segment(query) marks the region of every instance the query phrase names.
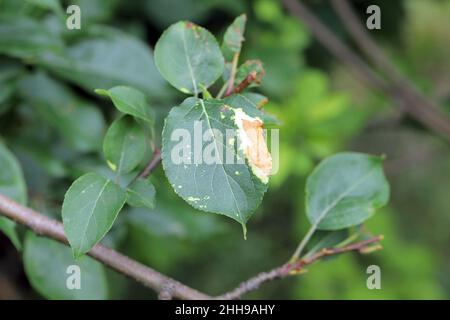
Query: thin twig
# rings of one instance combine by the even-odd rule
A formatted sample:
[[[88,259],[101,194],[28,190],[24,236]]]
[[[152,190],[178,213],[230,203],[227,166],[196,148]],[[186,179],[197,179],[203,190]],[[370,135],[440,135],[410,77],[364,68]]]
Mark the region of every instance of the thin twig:
[[[285,264],[270,271],[262,273],[240,284],[236,289],[215,298],[191,288],[136,261],[114,250],[98,244],[91,249],[87,254],[107,266],[137,281],[159,293],[159,298],[164,299],[170,299],[175,298],[195,300],[222,299],[237,299],[249,292],[258,289],[263,283],[292,275],[301,273],[304,267],[326,256],[357,250],[361,252],[370,252],[368,245],[382,240],[382,235],[342,247],[329,249],[323,249],[317,253],[294,262]],[[64,244],[68,245],[67,239],[64,233],[64,229],[62,223],[21,205],[11,199],[0,194],[0,214],[20,224],[29,228],[39,235],[56,240]]]
[[[211,297],[187,286],[148,267],[122,254],[104,246],[99,244],[92,248],[88,254],[95,259],[107,266],[129,277],[158,292],[171,288],[171,296],[182,299],[211,299]],[[31,209],[23,206],[0,194],[0,213],[9,218],[29,228],[38,234],[61,242],[67,245],[68,241],[65,235],[62,223],[50,218]]]
[[[153,155],[151,159],[141,172],[136,175],[129,184],[129,185],[133,184],[136,180],[140,179],[144,179],[148,177],[152,172],[159,164],[161,161],[161,152],[159,148],[156,148],[153,153]]]
[[[244,80],[242,80],[233,90],[228,93],[225,94],[225,96],[228,96],[234,93],[239,93],[246,89],[248,86],[257,80],[257,73],[255,72],[251,72],[246,76]]]
[[[296,261],[287,263],[270,271],[261,273],[254,277],[242,283],[237,287],[231,291],[217,298],[224,299],[230,300],[238,299],[245,294],[255,290],[265,283],[277,279],[281,279],[293,275],[299,274],[305,271],[304,267],[313,263],[327,256],[337,255],[345,252],[354,251],[358,251],[363,252],[367,249],[369,244],[376,243],[384,238],[380,235],[375,237],[338,248],[331,248],[329,249],[325,248],[310,256]]]
[[[355,75],[369,85],[389,96],[403,109],[413,118],[429,129],[439,134],[450,141],[450,120],[443,113],[440,109],[436,107],[415,91],[410,83],[406,88],[404,85],[400,86],[398,84],[390,85],[370,68],[371,67],[347,46],[335,35],[304,5],[300,1],[294,0],[282,0],[284,6],[307,26],[318,41],[345,65],[350,68]]]

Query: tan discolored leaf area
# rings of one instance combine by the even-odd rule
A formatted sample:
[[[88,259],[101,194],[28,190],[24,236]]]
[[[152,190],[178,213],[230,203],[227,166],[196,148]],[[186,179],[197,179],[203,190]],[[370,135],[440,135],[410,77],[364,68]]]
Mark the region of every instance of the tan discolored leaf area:
[[[248,161],[254,174],[264,183],[268,183],[269,176],[272,170],[272,158],[267,146],[263,129],[263,121],[257,117],[255,118],[251,117],[245,113],[243,110],[239,108],[234,110],[235,114],[235,122],[238,127],[238,132],[241,144],[240,147]]]

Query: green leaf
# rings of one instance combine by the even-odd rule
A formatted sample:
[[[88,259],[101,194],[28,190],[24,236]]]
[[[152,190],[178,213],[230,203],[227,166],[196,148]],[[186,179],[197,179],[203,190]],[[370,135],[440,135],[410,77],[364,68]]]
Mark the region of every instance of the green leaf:
[[[82,17],[83,23],[87,21],[88,23],[99,22],[106,22],[110,20],[116,12],[120,0],[111,0],[107,1],[101,0],[71,0],[70,4],[78,5],[82,10]]]
[[[0,15],[0,53],[15,57],[22,58],[31,59],[44,52],[57,51],[62,50],[63,46],[62,41],[47,29],[44,24],[38,22],[33,20],[28,17],[19,15]]]
[[[259,60],[247,60],[246,62],[239,66],[239,67],[236,73],[235,81],[235,85],[239,84],[246,79],[246,77],[250,75],[254,76],[255,80],[251,83],[249,87],[253,87],[258,86],[262,81],[263,76],[264,78],[265,72],[262,62]]]
[[[232,61],[234,53],[240,53],[243,41],[245,40],[243,35],[245,31],[245,26],[247,19],[246,15],[242,14],[236,18],[233,22],[227,29],[224,35],[223,43],[222,45],[222,49],[224,56],[227,61]]]
[[[16,201],[22,204],[25,204],[27,200],[27,195],[25,183],[22,171],[18,162],[11,152],[3,145],[0,142],[0,193],[5,196],[11,198]]]
[[[137,207],[145,207],[153,209],[155,205],[155,196],[156,192],[155,188],[149,179],[137,179],[127,190],[127,203],[132,206]]]
[[[248,99],[255,105],[257,109],[261,109],[264,105],[268,103],[268,101],[269,101],[267,97],[263,95],[258,93],[252,92],[246,91],[248,92],[244,92],[240,95],[242,95]]]
[[[46,298],[55,300],[70,299],[84,300],[91,299],[108,299],[108,284],[104,268],[100,263],[87,256],[81,257],[75,261],[71,253],[70,248],[62,244],[52,240],[40,237],[28,232],[25,240],[23,260],[26,274],[33,288]],[[68,279],[72,274],[69,266],[78,266],[80,269],[80,289],[68,289],[67,284]]]
[[[263,195],[267,188],[266,182],[256,176],[247,159],[242,161],[243,155],[236,151],[236,141],[231,138],[223,141],[227,136],[226,130],[231,128],[234,133],[238,128],[235,122],[235,110],[221,101],[215,100],[204,101],[193,98],[188,98],[178,107],[173,107],[166,120],[163,135],[162,157],[165,173],[176,193],[195,208],[205,211],[223,214],[241,223],[245,231],[245,224],[262,200]],[[202,133],[210,136],[203,142]],[[188,133],[187,137],[183,135],[180,140],[179,133]],[[227,154],[234,160],[228,161]],[[181,157],[179,151],[183,151]],[[240,156],[241,162],[237,161]]]
[[[0,115],[6,113],[15,103],[12,99],[16,93],[17,86],[16,83],[16,79],[23,73],[24,69],[19,63],[14,60],[10,59],[6,59],[2,58],[0,62],[0,86],[3,90],[0,90]]]
[[[111,228],[119,212],[125,203],[126,195],[122,189],[111,181],[95,173],[89,173],[82,176],[75,181],[66,193],[62,209],[62,215],[65,232],[73,251],[75,259],[79,257],[90,250],[94,245],[98,243]]]
[[[101,144],[101,140],[104,133],[104,119],[99,109],[87,101],[79,99],[71,89],[42,72],[38,72],[30,75],[22,79],[19,84],[20,91],[23,97],[36,109],[40,116],[59,132],[68,143],[77,150],[82,152],[97,150]]]
[[[158,69],[164,78],[172,85],[179,90],[185,93],[192,93],[197,94],[204,88],[208,87],[216,81],[222,74],[224,67],[224,60],[218,44],[213,35],[207,30],[188,21],[183,21],[171,25],[162,35],[158,41],[155,48],[155,62]]]
[[[136,89],[130,87],[122,86],[117,86],[108,90],[96,89],[95,92],[102,95],[107,96],[111,99],[116,108],[123,113],[131,115],[146,121],[153,125],[154,121],[154,116],[153,112],[148,103],[145,95],[140,91]]]
[[[325,230],[336,230],[360,224],[374,214],[376,210],[387,204],[389,197],[389,185],[384,175],[382,165],[383,158],[357,153],[341,153],[330,157],[321,162],[307,179],[306,190],[306,200],[307,216],[314,228]]]
[[[17,250],[21,250],[21,243],[19,237],[17,233],[16,226],[15,222],[12,221],[7,218],[3,217],[0,216],[0,231],[2,231],[10,240],[13,244],[14,246]]]
[[[145,156],[146,148],[146,141],[145,132],[139,124],[135,122],[133,118],[128,116],[124,116],[114,121],[108,130],[105,137],[103,145],[104,154],[107,161],[112,170],[117,172],[117,174],[128,173],[137,167]]]
[[[10,198],[22,204],[26,204],[27,198],[26,186],[21,168],[18,162],[10,151],[0,143],[0,194]],[[0,230],[5,233],[18,250],[21,246],[15,227],[16,226],[14,222],[4,217],[0,217]]]
[[[52,53],[46,53],[39,57],[38,63],[60,76],[80,86],[90,92],[97,88],[109,88],[120,85],[132,86],[157,98],[166,98],[168,94],[168,87],[156,69],[153,61],[151,49],[138,39],[114,30],[110,32],[99,32],[100,34],[89,38],[85,38],[58,54]]]

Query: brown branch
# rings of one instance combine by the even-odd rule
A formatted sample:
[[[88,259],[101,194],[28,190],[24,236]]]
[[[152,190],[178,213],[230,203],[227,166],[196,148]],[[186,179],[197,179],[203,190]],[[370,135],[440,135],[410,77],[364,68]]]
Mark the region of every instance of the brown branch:
[[[129,184],[130,185],[139,179],[144,179],[148,177],[159,164],[161,161],[161,152],[159,148],[155,148],[153,155],[149,162],[141,172],[137,175],[132,180]]]
[[[371,67],[347,46],[335,35],[304,5],[300,1],[294,0],[282,0],[285,7],[308,27],[315,38],[329,51],[345,65],[359,78],[369,85],[389,96],[404,110],[413,118],[431,130],[450,140],[450,122],[440,109],[436,107],[419,94],[410,84],[405,85],[406,80],[399,81],[398,76],[393,73],[390,67],[386,69],[394,82],[393,86],[389,84],[370,68]],[[387,59],[383,58],[380,59],[380,51],[371,54],[372,59],[381,66],[385,66]],[[370,49],[365,42],[363,50]],[[362,38],[358,32],[357,38]]]
[[[406,106],[413,105],[409,108],[417,108],[416,113],[434,125],[437,130],[442,130],[444,134],[448,134],[450,126],[449,120],[443,113],[418,91],[414,84],[409,81],[398,71],[396,67],[387,57],[382,50],[371,37],[362,23],[358,19],[356,14],[347,0],[332,0],[331,2],[342,23],[354,40],[357,45],[375,65],[379,68],[380,72],[384,73],[389,80],[393,82],[394,90],[398,92],[407,102]]]
[[[381,49],[372,39],[366,30],[367,30],[358,20],[358,18],[347,1],[345,0],[331,0],[331,3],[335,11],[346,29],[355,41],[358,46],[380,69],[388,74],[390,78],[394,78],[398,81],[402,78],[392,63],[388,59]]]
[[[234,93],[239,93],[246,89],[248,86],[257,80],[257,74],[256,72],[252,72],[248,74],[245,79],[240,82],[237,86],[228,93],[228,92],[224,95],[227,96],[228,96]]]
[[[258,289],[263,284],[272,280],[285,278],[289,276],[299,274],[305,271],[304,267],[313,263],[325,257],[339,254],[351,251],[356,251],[365,252],[370,244],[378,242],[383,239],[382,235],[358,242],[342,247],[329,249],[325,248],[310,256],[296,261],[292,263],[287,263],[268,272],[263,272],[252,278],[242,283],[237,287],[231,291],[223,295],[218,297],[218,299],[225,299],[229,300],[234,299],[238,299],[245,294]]]
[[[237,70],[237,66],[240,53],[238,52],[236,52],[233,57],[231,72],[230,77],[228,84],[227,90],[226,91],[225,96],[231,95],[233,91],[233,88],[236,74]]]
[[[95,259],[114,270],[123,274],[135,280],[159,293],[158,297],[161,299],[170,299],[175,298],[195,300],[224,299],[237,299],[249,292],[258,289],[260,285],[266,282],[287,277],[287,276],[301,273],[304,267],[311,264],[325,256],[335,255],[350,251],[358,250],[361,252],[368,251],[368,245],[382,240],[382,236],[378,236],[339,248],[323,249],[309,257],[304,258],[291,263],[285,264],[270,271],[261,273],[254,277],[240,284],[236,289],[215,298],[191,288],[136,261],[116,251],[102,245],[98,244],[91,249],[87,254]],[[68,245],[67,239],[65,235],[62,223],[21,205],[14,201],[0,194],[0,214],[16,222],[29,228],[39,235],[47,237]]]
[[[129,277],[158,292],[166,291],[170,286],[170,296],[183,299],[211,299],[211,297],[187,286],[152,269],[122,254],[104,246],[97,244],[88,254],[92,257],[107,266]],[[62,223],[50,218],[31,209],[23,206],[0,194],[0,213],[9,218],[29,228],[38,234],[61,242],[67,245],[68,241],[65,235]]]

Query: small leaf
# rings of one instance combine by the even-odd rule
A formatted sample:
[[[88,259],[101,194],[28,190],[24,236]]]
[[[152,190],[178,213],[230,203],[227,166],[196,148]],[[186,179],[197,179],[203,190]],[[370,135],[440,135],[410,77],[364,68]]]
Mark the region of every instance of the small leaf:
[[[258,93],[248,91],[241,94],[242,95],[248,99],[255,105],[257,109],[261,109],[263,106],[267,104],[269,100],[268,99],[267,97],[263,95]]]
[[[133,120],[133,117],[125,116],[114,121],[108,130],[104,139],[103,148],[106,160],[107,160],[110,167],[119,174],[125,173],[129,173],[139,165],[145,155],[146,149],[146,140],[145,133],[141,126]]]
[[[67,299],[87,300],[96,299],[108,299],[108,284],[104,267],[98,262],[87,256],[81,257],[75,261],[72,255],[69,247],[55,241],[37,236],[30,232],[28,232],[25,239],[23,260],[26,274],[33,288],[46,298],[58,300]],[[76,289],[70,290],[67,286],[67,282],[72,274],[67,272],[70,266],[76,266],[80,268],[80,289]]]
[[[254,79],[248,87],[254,87],[260,85],[265,74],[265,70],[260,60],[248,60],[241,65],[240,65],[236,73],[235,81],[235,85],[239,85],[243,81],[245,80],[247,76],[251,75]]]
[[[196,94],[201,92],[202,88],[207,88],[217,80],[223,72],[224,66],[224,60],[218,44],[213,35],[207,30],[188,21],[183,21],[171,25],[163,34],[158,41],[155,47],[155,62],[158,69],[164,78],[172,85],[179,90],[188,94],[192,93]]]
[[[382,165],[383,158],[357,153],[341,153],[323,160],[308,178],[306,186],[306,200],[307,216],[314,228],[325,230],[336,230],[360,224],[374,214],[376,210],[382,207],[389,201],[389,185],[384,175]]]
[[[111,228],[119,212],[125,203],[126,195],[122,189],[111,181],[95,173],[89,173],[82,176],[75,181],[66,193],[62,209],[62,215],[65,232],[73,251],[75,259],[79,257],[90,250],[94,245],[98,243]]]
[[[122,86],[117,86],[108,90],[100,89],[96,89],[95,92],[102,95],[107,96],[111,99],[116,108],[123,113],[131,115],[148,122],[152,124],[154,123],[154,115],[152,110],[147,102],[146,96],[140,91],[136,89],[130,87]]]
[[[235,53],[240,53],[243,41],[245,40],[243,35],[245,31],[245,26],[247,19],[246,15],[242,14],[236,18],[233,22],[227,29],[225,33],[222,46],[222,50],[227,62],[228,61],[231,61]]]
[[[307,245],[308,252],[304,257],[308,257],[324,248],[332,248],[340,243],[345,240],[348,236],[348,229],[342,229],[344,230],[322,231],[316,231]]]
[[[240,109],[235,109],[218,100],[212,100],[203,101],[199,99],[188,98],[178,107],[173,108],[167,118],[163,132],[163,138],[162,159],[165,172],[176,193],[195,208],[205,211],[223,214],[241,223],[245,230],[245,224],[262,201],[263,195],[267,188],[268,176],[263,176],[256,164],[250,163],[248,157],[243,161],[243,155],[236,151],[236,144],[237,138],[227,138],[227,128],[238,137],[239,131],[237,115],[246,114]],[[209,135],[210,139],[202,141],[202,134]],[[186,138],[184,135],[180,138],[179,133],[186,133]]]
[[[21,249],[21,244],[16,228],[16,223],[11,220],[7,218],[3,217],[0,216],[0,231],[2,231],[10,240],[16,249],[20,251]]]
[[[4,146],[0,142],[0,194],[10,198],[22,204],[26,204],[27,199],[27,195],[25,183],[20,165],[11,152]],[[17,225],[12,221],[4,217],[0,217],[0,230],[5,233],[18,250],[21,246],[15,227]]]
[[[132,206],[137,207],[145,207],[153,209],[155,204],[155,196],[156,192],[155,188],[149,179],[137,179],[127,190],[127,203]]]

